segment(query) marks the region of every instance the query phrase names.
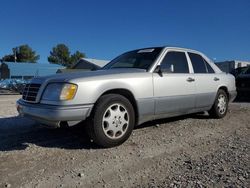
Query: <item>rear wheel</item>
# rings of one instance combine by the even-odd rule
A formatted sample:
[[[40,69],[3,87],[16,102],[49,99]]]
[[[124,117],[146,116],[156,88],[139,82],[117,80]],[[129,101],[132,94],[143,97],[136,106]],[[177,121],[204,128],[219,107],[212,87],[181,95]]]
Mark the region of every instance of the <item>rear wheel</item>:
[[[221,89],[219,89],[218,93],[217,93],[215,101],[212,107],[209,111],[210,116],[214,117],[215,118],[222,118],[226,115],[228,108],[228,97],[225,91]]]
[[[97,144],[103,147],[111,147],[116,146],[121,144],[128,139],[131,134],[134,127],[135,122],[135,118],[133,106],[128,99],[120,95],[116,94],[108,94],[101,97],[96,104],[94,108],[90,119],[88,123],[88,132],[91,139]]]

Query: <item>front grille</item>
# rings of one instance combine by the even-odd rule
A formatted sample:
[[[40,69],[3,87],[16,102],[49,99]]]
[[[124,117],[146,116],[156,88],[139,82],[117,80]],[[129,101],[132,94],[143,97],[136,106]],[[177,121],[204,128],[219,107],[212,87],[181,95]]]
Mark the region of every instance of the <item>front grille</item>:
[[[26,101],[34,102],[36,101],[36,97],[38,93],[39,89],[41,85],[42,84],[34,84],[30,83],[32,84],[26,84],[25,88],[24,89],[22,99]]]

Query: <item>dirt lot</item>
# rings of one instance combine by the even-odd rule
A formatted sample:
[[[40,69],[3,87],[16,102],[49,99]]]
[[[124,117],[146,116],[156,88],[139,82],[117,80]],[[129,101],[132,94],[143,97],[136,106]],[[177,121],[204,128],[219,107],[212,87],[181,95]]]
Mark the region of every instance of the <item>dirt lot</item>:
[[[217,120],[211,119],[205,114],[190,115],[148,123],[138,127],[128,141],[119,147],[108,149],[101,149],[90,143],[82,127],[76,127],[61,129],[47,129],[32,121],[21,117],[16,117],[15,102],[19,96],[0,96],[0,187],[250,187],[249,175],[250,171],[249,149],[250,145],[250,103],[231,103],[228,115],[223,119]]]

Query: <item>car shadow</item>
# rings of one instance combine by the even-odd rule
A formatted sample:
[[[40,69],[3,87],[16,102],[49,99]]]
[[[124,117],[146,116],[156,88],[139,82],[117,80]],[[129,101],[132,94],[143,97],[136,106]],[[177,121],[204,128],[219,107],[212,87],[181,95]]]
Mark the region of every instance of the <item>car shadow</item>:
[[[37,146],[45,147],[50,148],[75,149],[102,149],[91,142],[85,130],[85,122],[82,122],[81,124],[71,127],[52,129],[43,126],[29,119],[22,117],[8,117],[4,118],[0,118],[0,151],[24,150],[28,147],[33,144]],[[135,129],[139,129],[154,126],[157,124],[163,124],[177,121],[189,118],[198,119],[209,119],[208,115],[201,113],[198,114],[193,114],[176,117],[163,119],[147,122],[143,124],[136,127]]]
[[[182,120],[188,119],[192,118],[190,119],[211,119],[211,117],[207,114],[209,113],[203,112],[199,112],[201,113],[196,113],[192,114],[184,115],[173,117],[161,119],[151,121],[147,122],[135,127],[135,129],[140,129],[154,126],[158,124],[158,125],[161,124],[165,124],[175,122]]]
[[[72,127],[53,129],[48,128],[43,126],[39,124],[34,121],[21,117],[9,117],[5,118],[0,118],[0,151],[24,150],[32,144],[43,147],[59,148],[68,149],[97,149],[98,147],[92,143],[91,143],[89,138],[84,129],[84,124]]]

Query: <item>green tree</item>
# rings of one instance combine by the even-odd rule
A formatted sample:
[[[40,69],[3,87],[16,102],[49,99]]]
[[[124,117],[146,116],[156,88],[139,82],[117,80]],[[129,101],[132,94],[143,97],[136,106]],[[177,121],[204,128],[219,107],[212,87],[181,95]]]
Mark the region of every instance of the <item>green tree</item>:
[[[54,46],[51,52],[50,53],[50,57],[49,55],[48,60],[50,63],[59,64],[65,66],[69,63],[70,59],[70,52],[68,47],[64,44],[58,44],[55,48]]]
[[[77,51],[73,54],[71,54],[69,48],[64,44],[59,44],[52,48],[52,51],[50,51],[50,56],[48,56],[48,60],[50,63],[59,64],[67,67],[71,67],[71,66],[82,58],[85,57],[85,54],[81,52]]]
[[[32,50],[32,48],[26,44],[25,45],[21,45],[17,47],[12,49],[12,54],[6,55],[2,58],[2,61],[9,62],[22,62],[35,63],[39,60],[40,56],[36,54],[36,52]]]

